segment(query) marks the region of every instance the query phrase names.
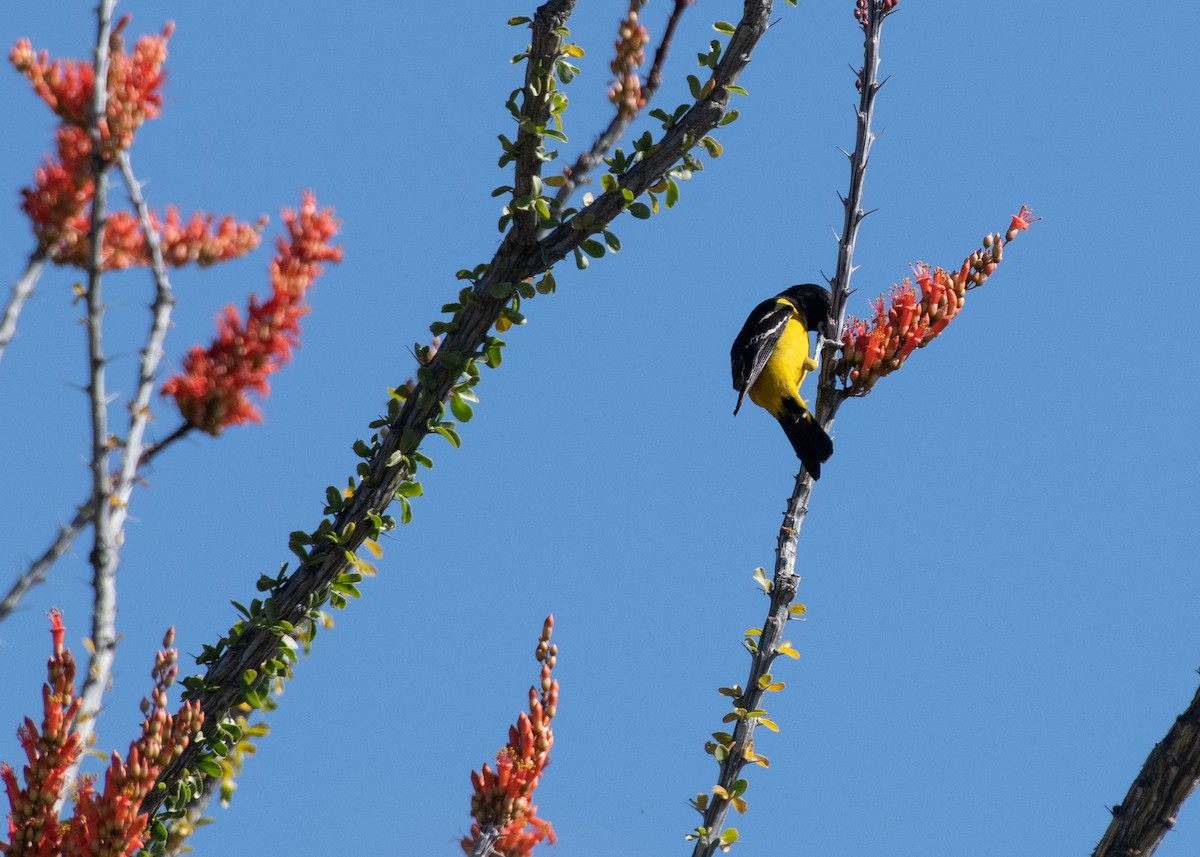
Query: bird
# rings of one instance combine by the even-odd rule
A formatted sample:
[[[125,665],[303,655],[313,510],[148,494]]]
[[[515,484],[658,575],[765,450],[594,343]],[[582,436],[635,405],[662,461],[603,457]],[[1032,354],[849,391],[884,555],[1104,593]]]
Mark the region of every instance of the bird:
[[[815,480],[820,478],[822,464],[832,456],[833,444],[827,433],[814,418],[798,390],[806,374],[819,368],[810,350],[808,332],[823,330],[831,310],[831,294],[825,287],[810,283],[793,286],[759,304],[753,309],[733,343],[730,354],[733,386],[739,395],[733,413],[737,414],[747,393],[752,402],[770,413],[779,422],[804,468]]]

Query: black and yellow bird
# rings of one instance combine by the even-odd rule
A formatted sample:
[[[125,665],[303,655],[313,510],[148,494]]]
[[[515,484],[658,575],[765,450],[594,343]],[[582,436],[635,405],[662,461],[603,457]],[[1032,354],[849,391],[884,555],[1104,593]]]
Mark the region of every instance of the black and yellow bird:
[[[810,350],[809,332],[823,330],[831,308],[830,291],[816,284],[801,284],[789,288],[754,307],[734,342],[731,351],[732,382],[739,395],[733,413],[737,414],[747,392],[752,402],[766,410],[778,420],[806,471],[815,479],[819,479],[822,464],[833,454],[832,440],[813,417],[798,390],[806,374],[819,367]]]

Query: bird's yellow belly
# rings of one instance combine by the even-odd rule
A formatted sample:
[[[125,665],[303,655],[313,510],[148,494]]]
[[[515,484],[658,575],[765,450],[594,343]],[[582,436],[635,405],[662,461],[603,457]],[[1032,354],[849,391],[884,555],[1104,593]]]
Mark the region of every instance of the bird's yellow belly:
[[[803,406],[808,407],[799,396],[798,389],[811,363],[807,330],[794,318],[789,320],[761,373],[748,392],[752,402],[774,414],[779,414],[783,409],[782,403],[785,398],[798,399]]]

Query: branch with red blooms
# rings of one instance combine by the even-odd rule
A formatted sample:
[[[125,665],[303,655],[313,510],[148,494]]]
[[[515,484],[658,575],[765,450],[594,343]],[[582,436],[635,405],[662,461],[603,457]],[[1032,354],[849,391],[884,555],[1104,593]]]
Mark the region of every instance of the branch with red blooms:
[[[94,72],[91,62],[83,60],[50,60],[46,51],[35,53],[28,40],[22,39],[13,47],[8,59],[60,119],[57,137],[57,156],[35,171],[34,185],[21,191],[23,209],[30,221],[39,248],[56,264],[86,265],[91,199],[95,189],[89,166],[93,148],[88,133]],[[113,27],[109,43],[106,113],[100,124],[101,157],[106,164],[114,163],[118,152],[130,149],[137,129],[147,120],[160,116],[168,41],[174,30],[173,22],[166,24],[160,34],[139,37],[131,51],[125,51],[123,32],[131,18],[126,15]],[[218,221],[213,215],[195,214],[184,224],[173,207],[169,207],[165,218],[152,217],[162,236],[165,260],[174,267],[193,262],[204,265],[246,254],[257,246],[264,219],[253,225],[235,222],[229,215]],[[135,216],[125,212],[114,212],[106,222],[101,268],[109,270],[150,264],[145,235]]]
[[[843,385],[842,395],[848,397],[865,396],[879,379],[899,369],[915,349],[925,347],[943,331],[962,309],[967,291],[982,285],[1003,259],[1003,247],[1037,220],[1026,206],[1022,206],[1004,235],[989,234],[984,237],[982,246],[965,259],[957,271],[952,274],[939,267],[931,269],[922,262],[914,265],[915,289],[911,278],[906,278],[890,291],[890,301],[880,296],[873,304],[875,314],[870,320],[849,317],[841,336],[842,354],[835,370]]]
[[[543,841],[555,842],[555,836],[549,822],[537,817],[533,796],[549,759],[549,751],[553,744],[553,732],[550,725],[556,713],[559,683],[550,676],[556,662],[557,646],[550,643],[554,617],[548,616],[544,623],[534,656],[541,665],[539,685],[529,689],[529,713],[519,713],[516,724],[510,726],[508,744],[497,753],[495,770],[485,763],[479,772],[471,772],[472,787],[471,814],[474,820],[470,835],[460,841],[464,853],[473,857],[490,857],[497,854],[507,857],[528,857],[534,847]]]
[[[804,615],[804,605],[793,603],[799,583],[795,565],[799,535],[813,486],[811,475],[801,466],[777,536],[773,574],[769,580],[764,569],[756,569],[755,579],[769,599],[767,614],[759,626],[747,632],[743,643],[752,655],[745,683],[721,688],[720,693],[732,701],[724,722],[733,724],[731,731],[715,733],[705,749],[718,761],[719,768],[715,784],[692,800],[693,807],[702,815],[702,821],[687,838],[694,841],[693,857],[710,857],[718,850],[727,851],[739,838],[738,828],[725,826],[730,808],[740,813],[746,812],[748,782],[741,773],[749,765],[765,766],[768,760],[755,750],[754,735],[759,724],[777,732],[780,726],[768,717],[764,698],[785,686],[772,675],[773,664],[780,655],[794,658],[800,656],[784,636],[788,622]],[[844,212],[843,229],[839,239],[835,276],[831,282],[832,316],[827,328],[835,333],[817,344],[818,352],[824,349],[813,415],[827,432],[841,400],[835,396],[833,365],[854,266],[853,257],[858,229],[866,215],[862,207],[866,169],[875,136],[872,127],[875,99],[879,89],[880,44],[883,22],[897,5],[896,0],[855,0],[854,16],[863,30],[863,63],[854,80],[859,100],[856,116],[854,151],[847,154],[850,169],[848,193],[842,197]]]
[[[167,632],[153,670],[154,687],[149,699],[142,700],[142,729],[124,757],[114,751],[104,774],[103,787],[98,791],[90,779],[81,783],[75,793],[70,817],[60,822],[57,804],[65,786],[67,773],[82,753],[84,742],[76,727],[81,701],[74,693],[75,661],[64,645],[65,628],[57,611],[51,611],[52,655],[48,663],[48,680],[42,690],[43,716],[40,728],[28,717],[17,733],[27,760],[23,770],[23,787],[9,764],[0,762],[0,774],[9,802],[7,841],[0,840],[0,853],[8,857],[96,857],[128,857],[142,848],[148,817],[138,809],[163,766],[186,747],[201,726],[202,716],[196,703],[184,703],[175,715],[167,711],[167,694],[177,675],[177,653],[173,646],[173,630]]]
[[[309,310],[305,298],[327,262],[340,262],[343,250],[330,243],[340,224],[329,208],[319,209],[312,192],[303,194],[299,211],[282,210],[281,217],[288,234],[277,239],[277,251],[268,269],[273,294],[263,303],[251,296],[245,322],[231,305],[217,319],[217,336],[208,347],[194,346],[183,360],[183,372],[165,382],[160,393],[174,400],[185,422],[160,442],[147,447],[137,459],[136,472],[195,428],[214,435],[231,425],[262,422],[261,410],[248,399],[252,393],[264,398],[269,392],[268,376],[282,368],[299,345],[300,320]],[[73,541],[92,520],[96,504],[91,500],[81,503],[72,521],[62,527],[53,542],[18,576],[0,603],[0,621],[10,614],[30,588],[43,581],[51,566],[66,553]],[[114,493],[127,498],[119,506],[125,509],[128,494]]]
[[[215,434],[224,426],[261,419],[246,394],[267,395],[269,375],[284,365],[299,342],[299,320],[306,311],[305,294],[321,270],[321,262],[340,260],[340,250],[327,246],[337,226],[329,210],[318,212],[312,194],[306,194],[298,215],[284,214],[288,233],[271,265],[272,297],[261,303],[253,299],[244,326],[234,310],[226,310],[217,341],[209,351],[196,347],[184,362],[184,373],[168,389],[187,421],[158,444],[143,447],[143,435],[151,417],[150,400],[174,303],[166,269],[194,263],[203,267],[243,255],[258,246],[265,218],[252,225],[199,213],[186,220],[170,205],[160,217],[146,203],[130,162],[129,148],[141,123],[160,114],[166,43],[174,27],[168,24],[159,35],[142,37],[127,54],[121,35],[129,18],[109,28],[112,0],[98,6],[96,61],[52,61],[22,41],[11,51],[12,62],[59,118],[56,156],[35,173],[33,185],[22,192],[22,206],[34,232],[35,250],[0,319],[1,350],[15,332],[16,320],[46,261],[86,269],[89,392],[92,421],[92,492],[54,542],[16,581],[0,604],[3,619],[88,525],[97,536],[89,558],[93,567],[93,652],[81,696],[76,736],[83,747],[89,744],[109,677],[116,644],[116,573],[119,547],[136,476],[145,463],[195,427]],[[106,357],[101,338],[104,303],[100,295],[101,272],[135,266],[150,267],[156,286],[150,328],[139,361],[136,391],[128,402],[129,426],[121,440],[110,435],[105,380]],[[135,212],[107,211],[107,174],[115,165],[121,169]],[[64,788],[72,781],[77,758],[63,773]],[[145,790],[133,801],[136,808],[145,798]]]
[[[623,135],[635,117],[653,98],[661,84],[663,67],[669,52],[677,26],[683,12],[695,0],[676,0],[655,52],[651,68],[644,82],[638,75],[650,37],[640,18],[640,11],[646,0],[630,0],[627,15],[618,24],[618,35],[610,68],[615,78],[608,92],[609,99],[617,108],[617,112],[606,128],[597,136],[590,149],[579,154],[573,164],[563,170],[562,176],[553,178],[558,185],[552,208],[562,211],[578,186],[590,181],[590,174]]]
[[[628,120],[637,114],[646,103],[638,70],[644,61],[644,49],[650,38],[647,29],[639,22],[639,10],[645,4],[640,0],[630,0],[627,16],[619,22],[614,58],[609,65],[615,79],[608,92],[608,100],[617,106],[618,117]]]
[[[8,59],[61,121],[56,133],[56,154],[35,171],[33,184],[21,191],[21,207],[30,222],[36,243],[25,272],[16,284],[0,318],[0,355],[15,332],[17,316],[41,274],[43,261],[84,268],[88,263],[92,200],[95,192],[89,122],[96,73],[90,60],[51,60],[45,51],[35,52],[28,40],[22,39],[11,50]],[[158,35],[142,36],[128,52],[122,35],[130,20],[126,15],[112,29],[107,42],[108,72],[104,115],[99,123],[101,164],[109,166],[116,162],[119,153],[128,151],[141,124],[161,114],[167,43],[175,26],[169,22]],[[183,220],[176,208],[168,205],[164,217],[150,212],[151,227],[160,233],[163,259],[173,268],[193,264],[205,266],[244,255],[257,247],[265,217],[252,224],[198,212]],[[109,213],[100,246],[100,270],[112,270],[151,264],[146,232],[138,217],[122,210]]]
[[[231,425],[261,422],[261,412],[246,396],[252,392],[264,398],[269,390],[267,378],[290,360],[293,349],[299,346],[300,319],[310,311],[305,301],[307,292],[322,271],[324,263],[342,261],[342,249],[329,243],[340,225],[329,208],[318,210],[314,194],[305,191],[299,212],[283,211],[282,216],[289,237],[277,239],[277,252],[269,267],[272,295],[263,303],[251,295],[244,323],[234,306],[227,306],[217,320],[217,336],[207,349],[195,345],[183,360],[183,372],[169,379],[162,387],[162,395],[173,398],[182,416],[189,425],[214,436]]]

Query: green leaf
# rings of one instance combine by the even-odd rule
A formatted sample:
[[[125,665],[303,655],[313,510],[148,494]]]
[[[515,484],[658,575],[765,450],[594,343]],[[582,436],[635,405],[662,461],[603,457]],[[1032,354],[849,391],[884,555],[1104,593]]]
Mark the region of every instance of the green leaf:
[[[699,99],[701,96],[702,88],[699,79],[694,75],[687,75],[687,81],[691,95],[695,99]]]
[[[611,253],[618,253],[621,248],[620,242],[616,235],[604,229],[603,234],[605,240],[605,244]]]
[[[672,208],[678,200],[679,196],[679,191],[677,183],[672,179],[668,178],[668,180],[664,201],[667,208]]]
[[[455,430],[448,425],[442,424],[433,427],[433,431],[445,438],[454,448],[460,448],[461,444],[461,439]]]
[[[530,23],[532,19],[524,16],[519,16],[508,19],[507,24],[510,26],[518,26]]]
[[[630,215],[638,219],[648,219],[651,215],[651,210],[645,203],[635,202],[629,206],[628,210]]]
[[[735,31],[735,26],[725,21],[717,21],[712,25],[714,30],[725,35],[732,35]]]
[[[739,837],[739,834],[736,828],[726,828],[721,834],[719,839],[722,844],[728,845],[737,841]]]
[[[492,294],[493,298],[497,298],[500,300],[508,300],[517,289],[516,283],[492,283],[492,288],[488,289]]]
[[[465,423],[469,421],[473,415],[473,411],[470,405],[465,402],[460,396],[454,395],[450,401],[450,409],[455,418]]]
[[[201,756],[196,763],[196,767],[204,774],[210,777],[219,778],[223,776],[223,772],[220,764],[211,758]]]
[[[720,156],[723,151],[723,149],[717,141],[711,137],[706,136],[701,139],[700,143],[706,150],[710,156],[715,158]]]
[[[423,488],[420,482],[410,481],[402,481],[396,490],[396,495],[404,497],[414,497],[423,495]]]
[[[578,246],[573,251],[576,265],[578,269],[582,270],[587,268],[590,262],[580,249]]]
[[[394,467],[402,463],[405,457],[404,454],[399,451],[395,451],[389,455],[385,462],[385,466],[389,468]]]
[[[586,239],[580,243],[580,247],[583,251],[593,258],[602,258],[605,252],[604,247],[599,241],[591,239]]]
[[[352,584],[335,582],[330,586],[334,591],[342,595],[355,598],[361,598],[360,591]]]

